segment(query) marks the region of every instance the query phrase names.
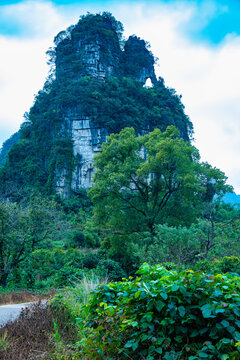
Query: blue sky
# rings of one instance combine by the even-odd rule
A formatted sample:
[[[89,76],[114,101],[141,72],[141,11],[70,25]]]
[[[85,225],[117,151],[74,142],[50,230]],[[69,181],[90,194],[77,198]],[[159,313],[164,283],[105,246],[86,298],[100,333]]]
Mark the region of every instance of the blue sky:
[[[203,160],[208,162],[224,171],[239,194],[240,192],[240,169],[239,165],[240,151],[240,35],[240,0],[177,0],[121,1],[34,0],[8,1],[0,0],[0,97],[1,101],[0,112],[0,144],[18,129],[23,119],[24,112],[28,111],[34,99],[34,95],[41,89],[48,72],[45,53],[52,44],[53,37],[60,31],[77,22],[80,15],[89,12],[109,11],[124,24],[125,36],[135,34],[150,42],[153,53],[160,59],[156,69],[157,75],[164,77],[167,86],[175,88],[182,97],[186,110],[194,125],[196,144],[200,151]]]

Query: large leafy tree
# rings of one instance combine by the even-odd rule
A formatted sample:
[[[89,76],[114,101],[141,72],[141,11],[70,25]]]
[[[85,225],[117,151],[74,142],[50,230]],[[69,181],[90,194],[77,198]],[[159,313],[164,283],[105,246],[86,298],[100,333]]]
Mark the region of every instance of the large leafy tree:
[[[200,210],[210,184],[214,185],[214,193],[219,195],[227,191],[226,178],[222,172],[209,166],[204,163],[200,163],[198,150],[180,137],[178,130],[171,125],[164,133],[157,129],[152,132],[143,136],[136,136],[133,128],[125,128],[118,134],[113,134],[108,138],[108,142],[103,144],[101,153],[96,157],[95,164],[97,169],[94,180],[94,184],[89,193],[94,205],[95,219],[102,230],[106,233],[106,237],[118,239],[109,243],[120,246],[117,251],[124,248],[124,242],[134,237],[134,241],[146,232],[154,237],[156,224],[165,223],[176,226],[180,224],[187,225],[194,221]]]

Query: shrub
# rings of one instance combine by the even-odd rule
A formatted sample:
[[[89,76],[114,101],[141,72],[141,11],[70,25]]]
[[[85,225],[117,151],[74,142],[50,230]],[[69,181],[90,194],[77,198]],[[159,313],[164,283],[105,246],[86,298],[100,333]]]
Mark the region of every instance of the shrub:
[[[100,246],[100,242],[98,237],[95,233],[87,232],[85,234],[85,247],[90,248],[95,248]]]
[[[240,274],[240,260],[239,258],[235,256],[231,256],[231,257],[226,256],[221,260],[219,266],[220,264],[220,271],[224,273],[230,272],[234,272]]]
[[[75,229],[70,232],[69,232],[67,237],[66,244],[67,248],[78,247],[84,247],[85,245],[85,237],[84,233],[80,230],[79,229]]]
[[[76,314],[73,308],[71,303],[67,297],[62,294],[59,293],[54,296],[50,303],[50,306],[55,324],[57,325],[58,332],[62,335],[64,335],[65,340],[69,342],[76,340],[77,333],[77,329],[75,320]]]
[[[97,253],[93,252],[86,253],[83,259],[83,267],[88,269],[92,269],[96,268],[99,263],[99,257]]]
[[[96,290],[85,309],[87,316],[86,324],[81,326],[86,330],[85,338],[80,341],[82,356],[91,359],[124,359],[129,358],[137,360],[141,358],[149,360],[160,359],[187,359],[191,360],[200,359],[240,359],[240,281],[238,277],[227,275],[208,275],[200,271],[196,272],[189,270],[177,272],[173,270],[169,271],[159,265],[151,267],[145,263],[137,273],[137,279],[130,278],[124,281],[101,286]],[[84,317],[77,321],[82,325]]]
[[[196,256],[200,251],[200,243],[197,236],[195,228],[177,227],[172,227],[165,225],[157,225],[155,229],[155,235],[153,239],[151,237],[147,239],[149,244],[145,248],[143,245],[140,249],[141,263],[146,262],[153,265],[157,263],[158,264],[165,262],[172,262],[178,264],[178,266],[182,265],[191,264],[196,262]]]
[[[99,265],[99,269],[98,267],[99,272],[106,276],[111,280],[116,281],[116,280],[120,280],[124,277],[126,277],[126,273],[122,268],[119,262],[117,262],[111,259],[108,259],[104,260],[100,260]]]

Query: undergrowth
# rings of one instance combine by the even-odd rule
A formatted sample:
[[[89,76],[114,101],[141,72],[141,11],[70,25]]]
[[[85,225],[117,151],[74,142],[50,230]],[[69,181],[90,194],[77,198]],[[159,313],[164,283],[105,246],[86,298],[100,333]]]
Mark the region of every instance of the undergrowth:
[[[137,277],[126,279],[122,281],[99,286],[87,304],[82,310],[82,315],[77,319],[82,329],[82,337],[78,344],[81,349],[82,359],[100,360],[105,359],[160,360],[185,360],[210,359],[233,360],[240,359],[240,276],[207,274],[200,271],[196,272],[189,270],[177,271],[169,270],[159,265],[151,267],[145,263],[137,273]]]

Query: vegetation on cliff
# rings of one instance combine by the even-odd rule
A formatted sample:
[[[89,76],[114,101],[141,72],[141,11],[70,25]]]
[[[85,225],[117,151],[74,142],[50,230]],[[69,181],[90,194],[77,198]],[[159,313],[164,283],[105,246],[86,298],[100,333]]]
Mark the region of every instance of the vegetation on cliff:
[[[5,163],[0,170],[0,191],[2,197],[19,201],[34,192],[50,195],[55,194],[55,188],[59,173],[65,172],[71,182],[71,174],[76,164],[73,154],[71,132],[64,120],[68,111],[75,109],[79,113],[89,117],[92,122],[106,129],[108,133],[117,133],[127,126],[131,126],[139,132],[150,131],[157,127],[164,131],[168,125],[175,125],[180,131],[182,137],[187,140],[191,137],[193,129],[192,124],[184,112],[184,107],[174,90],[166,88],[162,79],[155,81],[152,88],[143,87],[143,83],[139,81],[141,69],[150,67],[149,74],[153,71],[153,57],[144,41],[137,38],[131,38],[125,43],[126,51],[121,50],[122,38],[121,40],[122,26],[109,13],[82,16],[78,24],[57,35],[55,39],[55,48],[50,50],[51,61],[54,66],[53,72],[37,95],[33,106],[25,117],[26,121],[22,124],[18,143],[13,146],[9,152]],[[88,53],[80,53],[92,45],[93,40],[97,48],[97,53],[100,57],[99,62],[105,72],[104,80],[99,75],[103,71],[99,68],[97,74],[91,74],[91,66],[88,62]],[[138,50],[131,53],[131,45]],[[111,68],[111,73],[106,72]]]

